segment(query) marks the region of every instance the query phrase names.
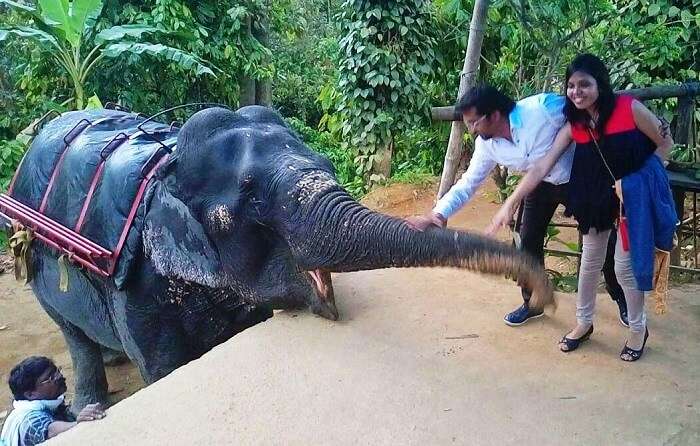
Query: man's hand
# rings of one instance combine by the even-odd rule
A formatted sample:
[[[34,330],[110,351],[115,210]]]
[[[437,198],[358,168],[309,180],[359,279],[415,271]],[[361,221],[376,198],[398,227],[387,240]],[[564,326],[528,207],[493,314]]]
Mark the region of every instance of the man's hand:
[[[422,232],[426,230],[429,226],[433,225],[439,227],[445,227],[447,222],[445,218],[441,215],[437,213],[429,212],[424,215],[414,216],[407,217],[404,219],[408,226],[413,229]]]
[[[78,423],[86,421],[91,421],[104,418],[106,415],[100,403],[93,404],[88,404],[81,410],[76,419]]]
[[[492,220],[488,227],[484,231],[485,235],[492,237],[496,234],[501,227],[504,227],[509,225],[513,219],[517,207],[512,204],[508,201],[506,201],[495,215]]]

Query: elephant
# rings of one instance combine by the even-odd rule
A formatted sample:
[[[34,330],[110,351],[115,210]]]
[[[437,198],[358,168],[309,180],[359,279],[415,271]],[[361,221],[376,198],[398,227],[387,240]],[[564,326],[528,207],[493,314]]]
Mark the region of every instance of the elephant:
[[[148,385],[245,329],[270,318],[274,309],[307,309],[332,321],[339,317],[330,273],[397,267],[448,266],[490,274],[511,276],[535,291],[531,304],[540,307],[553,301],[551,286],[542,266],[530,256],[506,244],[476,234],[435,227],[420,233],[401,220],[365,208],[338,184],[330,161],[308,148],[275,110],[260,106],[246,106],[235,111],[218,106],[197,111],[179,128],[170,128],[166,138],[176,138],[176,147],[148,183],[117,272],[114,277],[103,277],[71,263],[63,266],[69,284],[68,291],[60,291],[61,267],[54,250],[40,241],[33,241],[31,267],[33,272],[32,289],[42,307],[61,329],[70,351],[75,375],[75,411],[94,401],[107,401],[107,383],[100,350],[104,347],[124,352],[136,365]],[[28,151],[12,191],[12,197],[36,209],[42,197],[39,183],[47,181],[46,164],[55,163],[58,151],[56,143],[74,123],[88,117],[100,146],[122,127],[143,121],[143,117],[123,111],[101,109],[66,113],[45,125]],[[46,215],[68,227],[75,207],[73,195],[57,185]],[[91,212],[84,234],[113,226],[105,210]],[[124,179],[115,190],[104,186],[104,193],[115,199],[130,183]],[[80,159],[70,167],[75,172],[94,163]],[[125,156],[137,156],[141,152],[124,149]],[[91,152],[86,147],[69,156]]]

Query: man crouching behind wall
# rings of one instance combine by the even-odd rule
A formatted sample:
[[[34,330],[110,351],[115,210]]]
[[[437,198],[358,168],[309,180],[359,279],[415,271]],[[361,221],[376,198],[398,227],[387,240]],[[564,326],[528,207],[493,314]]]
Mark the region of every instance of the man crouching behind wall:
[[[9,385],[14,397],[13,405],[14,409],[9,415],[4,424],[0,438],[0,446],[32,446],[43,442],[57,435],[70,429],[80,422],[101,419],[106,415],[99,404],[89,404],[75,417],[70,412],[64,401],[64,395],[67,389],[65,379],[61,372],[51,359],[38,356],[32,356],[22,361],[11,370],[9,380]]]

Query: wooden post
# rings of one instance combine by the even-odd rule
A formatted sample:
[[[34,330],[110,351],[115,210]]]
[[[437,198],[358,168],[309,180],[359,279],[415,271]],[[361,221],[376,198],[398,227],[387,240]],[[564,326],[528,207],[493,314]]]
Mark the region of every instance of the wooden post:
[[[239,81],[240,96],[239,103],[241,107],[255,104],[256,100],[256,83],[255,79],[247,75],[243,75]],[[249,38],[252,36],[252,19],[250,15],[247,15],[245,23],[245,29]]]
[[[691,135],[692,125],[694,118],[695,98],[690,96],[684,96],[679,98],[678,105],[678,115],[674,135],[674,142],[678,144],[691,144],[693,135]],[[685,192],[680,190],[673,190],[673,196],[675,203],[678,217],[682,222],[685,208]],[[680,265],[680,244],[672,251],[670,260],[672,265]]]
[[[272,96],[271,79],[267,78],[262,80],[256,80],[255,85],[255,104],[267,106],[270,106],[272,101]],[[257,22],[253,30],[253,36],[264,46],[269,48],[269,33],[267,27],[269,23]]]
[[[468,89],[474,86],[478,72],[482,44],[487,20],[486,16],[490,0],[476,0],[470,25],[469,36],[457,97],[461,97]],[[462,150],[462,142],[465,129],[462,119],[453,121],[442,173],[438,194],[438,198],[442,197],[453,185]]]

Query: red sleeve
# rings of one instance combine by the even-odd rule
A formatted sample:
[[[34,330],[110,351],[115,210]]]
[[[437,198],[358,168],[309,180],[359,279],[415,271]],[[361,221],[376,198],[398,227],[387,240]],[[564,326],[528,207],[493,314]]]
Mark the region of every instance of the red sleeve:
[[[615,107],[611,116],[606,125],[606,134],[610,134],[619,133],[635,129],[636,127],[632,110],[632,104],[634,100],[633,96],[621,95],[616,98]]]

